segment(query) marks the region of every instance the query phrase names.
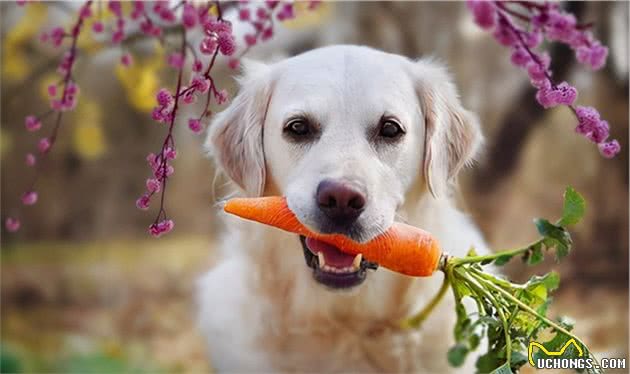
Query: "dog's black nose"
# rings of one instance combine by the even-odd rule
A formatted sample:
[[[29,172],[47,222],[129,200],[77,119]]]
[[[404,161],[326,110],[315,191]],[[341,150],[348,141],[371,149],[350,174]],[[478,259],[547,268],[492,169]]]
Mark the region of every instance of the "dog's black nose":
[[[366,197],[357,184],[347,181],[341,181],[326,179],[319,183],[316,194],[316,199],[320,209],[335,225],[346,226],[354,222],[359,216],[365,207],[366,201]]]

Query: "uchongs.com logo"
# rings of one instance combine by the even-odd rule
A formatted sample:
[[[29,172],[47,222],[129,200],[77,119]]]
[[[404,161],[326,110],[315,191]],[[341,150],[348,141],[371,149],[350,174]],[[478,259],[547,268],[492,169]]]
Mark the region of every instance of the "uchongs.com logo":
[[[540,343],[535,341],[530,341],[528,349],[528,359],[530,364],[537,369],[568,369],[579,370],[622,369],[626,368],[626,358],[603,358],[598,362],[593,358],[584,355],[583,349],[572,337],[558,351],[550,351]],[[538,348],[542,353],[534,355],[534,348]],[[566,355],[572,357],[563,357],[568,350],[576,351]]]

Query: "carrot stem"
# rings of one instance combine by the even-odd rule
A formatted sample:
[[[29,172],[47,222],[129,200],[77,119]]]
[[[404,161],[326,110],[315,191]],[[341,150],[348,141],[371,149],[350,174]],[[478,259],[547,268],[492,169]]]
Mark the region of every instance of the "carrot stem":
[[[401,322],[401,327],[404,329],[416,328],[420,328],[423,323],[439,303],[443,298],[448,290],[450,285],[449,278],[445,272],[441,286],[438,292],[423,309],[413,316],[402,321]]]

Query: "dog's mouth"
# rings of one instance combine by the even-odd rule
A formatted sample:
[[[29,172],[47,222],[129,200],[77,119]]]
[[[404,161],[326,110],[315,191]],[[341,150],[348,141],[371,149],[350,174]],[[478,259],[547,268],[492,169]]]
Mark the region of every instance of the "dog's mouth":
[[[366,278],[368,269],[376,270],[379,266],[375,263],[364,260],[361,254],[355,256],[346,254],[334,246],[312,238],[300,237],[305,258],[306,264],[313,269],[313,276],[316,281],[332,289],[348,289],[360,285]]]

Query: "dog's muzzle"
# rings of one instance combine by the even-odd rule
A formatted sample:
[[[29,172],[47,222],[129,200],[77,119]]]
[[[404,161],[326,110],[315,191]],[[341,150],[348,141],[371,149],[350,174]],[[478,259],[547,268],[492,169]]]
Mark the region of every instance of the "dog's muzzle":
[[[377,270],[378,264],[366,260],[359,254],[355,256],[346,254],[334,246],[312,238],[307,238],[300,235],[300,240],[302,244],[306,264],[313,269],[313,276],[316,281],[332,289],[348,289],[360,285],[366,278],[368,269]]]

